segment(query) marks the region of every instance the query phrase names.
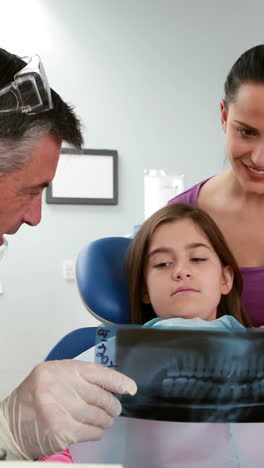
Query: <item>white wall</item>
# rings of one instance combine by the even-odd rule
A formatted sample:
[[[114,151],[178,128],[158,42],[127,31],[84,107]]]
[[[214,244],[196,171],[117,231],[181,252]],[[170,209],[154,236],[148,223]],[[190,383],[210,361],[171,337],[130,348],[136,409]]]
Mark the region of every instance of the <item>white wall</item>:
[[[41,54],[51,85],[68,101],[74,104],[85,126],[85,147],[116,149],[119,154],[119,204],[115,206],[77,206],[43,205],[43,222],[34,229],[23,227],[16,236],[9,238],[9,253],[0,266],[0,276],[6,292],[0,298],[1,321],[0,334],[0,364],[1,382],[0,397],[16,385],[35,363],[43,359],[51,347],[67,332],[79,327],[95,324],[80,301],[75,283],[65,283],[62,277],[62,264],[64,259],[74,259],[83,245],[95,238],[112,235],[121,235],[131,232],[133,225],[140,223],[143,217],[143,168],[160,168],[183,171],[188,186],[222,169],[224,162],[224,144],[219,119],[219,102],[223,94],[224,79],[232,63],[244,50],[263,41],[263,27],[264,5],[262,0],[243,3],[239,0],[223,2],[208,0],[77,0],[15,0],[1,3],[1,46],[20,55]]]

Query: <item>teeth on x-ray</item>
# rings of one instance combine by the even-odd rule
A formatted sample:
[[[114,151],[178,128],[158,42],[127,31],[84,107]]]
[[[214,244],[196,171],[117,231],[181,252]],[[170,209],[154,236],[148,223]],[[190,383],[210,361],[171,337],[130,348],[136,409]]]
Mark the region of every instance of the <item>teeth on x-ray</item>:
[[[117,359],[119,370],[135,379],[138,386],[138,392],[133,398],[125,396],[120,397],[124,415],[152,419],[172,421],[243,422],[264,422],[264,343],[263,334],[255,330],[245,330],[232,333],[227,332],[205,331],[142,329],[121,329],[118,336]]]
[[[237,369],[230,369],[227,364],[220,363],[220,365],[208,378],[208,372],[201,373],[201,369],[197,372],[197,368],[192,370],[186,366],[186,360],[183,360],[181,370],[179,365],[177,369],[169,369],[164,377],[156,375],[156,382],[160,380],[160,389],[156,384],[155,387],[157,394],[164,398],[183,398],[188,400],[199,399],[216,400],[220,401],[241,400],[241,401],[251,399],[258,400],[264,397],[264,379],[257,379],[247,378],[250,373],[245,369],[241,373],[241,368]],[[238,376],[238,381],[232,381]]]

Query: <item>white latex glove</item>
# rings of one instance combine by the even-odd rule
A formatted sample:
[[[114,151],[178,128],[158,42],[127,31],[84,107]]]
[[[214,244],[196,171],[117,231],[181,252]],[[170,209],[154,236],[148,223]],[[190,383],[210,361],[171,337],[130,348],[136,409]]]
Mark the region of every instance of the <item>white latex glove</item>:
[[[121,413],[121,404],[112,393],[135,395],[137,388],[135,382],[126,376],[112,369],[101,366],[97,364],[70,360],[43,362],[35,367],[29,376],[4,401],[0,402],[0,447],[7,451],[8,459],[20,459],[24,458],[33,459],[55,453],[68,448],[71,444],[86,441],[97,440],[101,438],[104,430],[112,425],[115,417]]]

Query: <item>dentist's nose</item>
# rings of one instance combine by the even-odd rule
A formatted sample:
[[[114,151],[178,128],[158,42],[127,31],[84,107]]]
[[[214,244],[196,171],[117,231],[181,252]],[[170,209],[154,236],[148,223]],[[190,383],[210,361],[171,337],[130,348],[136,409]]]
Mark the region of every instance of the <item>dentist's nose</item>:
[[[40,194],[32,200],[26,211],[24,212],[23,219],[23,223],[25,223],[31,226],[35,226],[40,223],[41,218],[42,198],[41,194]]]

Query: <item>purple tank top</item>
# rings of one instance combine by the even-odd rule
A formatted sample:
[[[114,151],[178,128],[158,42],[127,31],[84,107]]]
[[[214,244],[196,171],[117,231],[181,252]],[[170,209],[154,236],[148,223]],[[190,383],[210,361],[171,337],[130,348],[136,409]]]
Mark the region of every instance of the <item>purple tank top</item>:
[[[241,267],[240,270],[243,280],[243,292],[242,297],[249,317],[253,325],[257,327],[264,324],[264,266],[259,267]],[[198,197],[201,186],[209,179],[207,179],[195,185],[183,193],[172,199],[168,203],[172,204],[177,202],[188,203],[198,207]]]

